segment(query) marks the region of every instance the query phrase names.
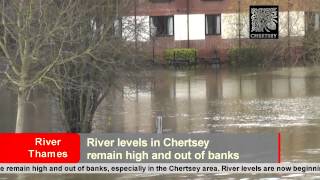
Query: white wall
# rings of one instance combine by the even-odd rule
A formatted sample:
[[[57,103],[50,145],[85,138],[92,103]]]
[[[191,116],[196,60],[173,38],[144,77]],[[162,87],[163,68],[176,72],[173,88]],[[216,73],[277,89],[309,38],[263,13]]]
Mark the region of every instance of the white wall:
[[[222,31],[221,35],[222,39],[233,39],[238,38],[238,32],[239,34],[238,25],[238,13],[223,13],[222,15],[221,13],[222,21]],[[303,11],[290,11],[290,36],[304,36],[305,34],[305,15]],[[286,12],[279,12],[279,35],[280,37],[284,37],[288,36],[288,13]],[[241,15],[240,13],[241,25],[241,37],[244,38],[248,38],[249,36],[249,15],[246,13],[242,13]]]
[[[238,25],[238,13],[222,13],[221,16],[221,39],[233,39],[238,38],[238,32],[239,34]],[[205,14],[189,14],[189,40],[205,40]],[[305,13],[302,11],[290,11],[290,36],[305,36]],[[188,18],[186,14],[182,14],[178,15],[174,15],[174,37],[176,41],[184,40],[188,40]],[[149,41],[150,39],[149,16],[137,16],[138,32],[138,41]],[[134,16],[128,16],[122,18],[122,34],[123,38],[129,41],[134,41]],[[280,37],[284,37],[288,35],[288,12],[279,12],[279,33]],[[241,25],[241,38],[249,38],[249,17],[248,13],[240,13]]]
[[[239,23],[238,21],[239,17],[238,13],[225,13],[221,14],[221,35],[222,39],[234,39],[239,37],[239,29],[238,25]],[[241,15],[240,13],[241,27],[241,37],[244,38],[249,38],[249,15],[246,13],[242,13]]]
[[[320,26],[320,14],[318,13],[316,14],[315,15],[315,30],[319,30]]]
[[[136,17],[137,21],[137,37],[138,41],[149,41],[150,39],[150,33],[149,20],[149,16],[138,16]],[[125,40],[130,41],[135,41],[135,17],[133,16],[126,16],[122,18],[122,36]]]
[[[183,40],[187,40],[188,38],[188,30],[187,15],[174,15],[174,33],[175,39],[176,41]]]
[[[205,40],[205,14],[190,14],[189,17],[189,39],[192,40]],[[186,15],[175,15],[174,18],[174,23],[175,39],[176,41],[183,40],[188,40],[188,16]]]
[[[193,14],[189,16],[189,39],[192,40],[205,40],[205,14]]]
[[[294,37],[295,36],[304,36],[305,34],[305,13],[302,11],[290,11],[290,20],[289,18],[290,24],[290,36]],[[279,15],[279,31],[280,37],[284,37],[288,36],[288,13],[286,12],[280,12]]]

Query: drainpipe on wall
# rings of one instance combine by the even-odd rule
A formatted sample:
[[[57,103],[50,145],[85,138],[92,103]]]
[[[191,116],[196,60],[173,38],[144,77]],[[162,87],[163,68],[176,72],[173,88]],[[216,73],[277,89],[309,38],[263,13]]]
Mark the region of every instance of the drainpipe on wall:
[[[118,20],[119,16],[119,1],[115,0],[114,1],[114,3],[116,7],[115,6],[116,13],[116,17]]]
[[[288,15],[287,19],[287,23],[288,39],[288,59],[291,65],[291,39],[290,35],[291,36],[290,21],[290,0],[288,0],[288,6],[287,17]]]
[[[135,25],[134,29],[135,43],[135,51],[137,51],[137,0],[134,0],[134,27]]]
[[[155,62],[155,37],[152,37],[152,60],[154,64]]]
[[[187,33],[188,37],[187,42],[187,47],[190,48],[190,42],[189,29],[190,29],[189,25],[189,21],[190,7],[190,1],[189,0],[185,0],[187,1]]]
[[[155,62],[155,44],[156,36],[155,38],[156,31],[152,24],[151,23],[153,22],[148,22],[150,23],[149,27],[150,25],[150,35],[152,42],[152,60],[154,64]]]
[[[239,40],[238,44],[240,49],[242,45],[241,42],[241,27],[242,29],[241,24],[241,14],[240,16],[241,10],[241,0],[238,0],[238,42]]]
[[[115,33],[119,33],[121,38],[122,34],[122,23],[119,13],[119,2],[118,0],[114,0],[114,3],[116,7],[115,6],[116,16],[116,20],[118,24],[116,25],[120,27],[116,27],[119,28],[115,31],[119,31]]]

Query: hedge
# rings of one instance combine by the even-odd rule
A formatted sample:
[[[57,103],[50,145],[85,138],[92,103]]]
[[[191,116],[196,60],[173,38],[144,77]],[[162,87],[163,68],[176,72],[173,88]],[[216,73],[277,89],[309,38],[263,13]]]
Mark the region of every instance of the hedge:
[[[174,56],[175,58],[175,60],[189,60],[191,62],[196,62],[197,50],[193,48],[174,48],[172,49],[166,49],[165,52],[165,59],[168,61],[174,60]]]
[[[258,66],[262,65],[265,57],[265,53],[260,49],[256,47],[244,47],[242,48],[238,48],[230,49],[228,53],[229,63],[230,65],[235,66]]]

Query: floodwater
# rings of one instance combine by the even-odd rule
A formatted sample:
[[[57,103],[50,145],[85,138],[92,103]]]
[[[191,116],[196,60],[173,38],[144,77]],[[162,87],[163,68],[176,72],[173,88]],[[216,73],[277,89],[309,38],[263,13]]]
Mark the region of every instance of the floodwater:
[[[233,70],[212,68],[189,70],[153,70],[149,77],[136,83],[131,82],[123,84],[122,89],[113,91],[110,95],[99,107],[94,119],[93,132],[101,133],[106,132],[127,132],[150,133],[155,132],[155,120],[158,115],[163,116],[163,123],[164,133],[180,132],[187,133],[213,133],[217,132],[234,133],[247,133],[282,132],[282,161],[287,162],[320,162],[320,67],[297,67],[295,68],[282,68],[270,70]],[[48,95],[41,93],[34,93],[32,96],[34,100],[30,109],[30,119],[25,129],[32,132],[63,131],[63,124],[59,119],[59,112]],[[55,176],[46,176],[45,179],[130,179],[164,179],[213,179],[212,175],[196,175],[188,176],[184,175],[156,176],[131,175],[107,176],[98,175],[70,176],[57,175]],[[0,131],[5,132],[13,131],[15,115],[15,96],[2,88],[0,92],[0,120],[1,124]],[[238,179],[240,175],[215,175],[215,179],[233,178]],[[305,178],[304,175],[296,174],[282,177],[287,179],[296,178]],[[43,179],[43,176],[26,176],[21,179]],[[14,177],[0,175],[0,179],[9,179]],[[267,175],[263,178],[273,178],[273,175]]]

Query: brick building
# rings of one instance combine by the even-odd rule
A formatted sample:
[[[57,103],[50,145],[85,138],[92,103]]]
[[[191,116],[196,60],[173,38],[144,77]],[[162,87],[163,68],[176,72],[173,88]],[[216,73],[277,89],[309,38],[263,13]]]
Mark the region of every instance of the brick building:
[[[148,45],[146,49],[150,53],[152,52],[157,59],[162,59],[164,50],[170,48],[197,48],[199,57],[208,57],[212,56],[214,51],[218,51],[220,56],[223,61],[227,59],[227,51],[233,47],[238,47],[249,41],[249,9],[250,5],[275,5],[279,6],[279,40],[273,40],[273,43],[283,42],[290,38],[292,43],[288,46],[297,47],[301,46],[301,39],[305,36],[309,26],[312,25],[312,29],[319,29],[320,20],[317,6],[320,4],[320,0],[135,0],[134,5],[124,18],[122,16],[122,36],[132,41],[147,42]],[[127,24],[133,23],[135,20],[135,24],[141,24],[147,29],[135,35],[126,32]]]

